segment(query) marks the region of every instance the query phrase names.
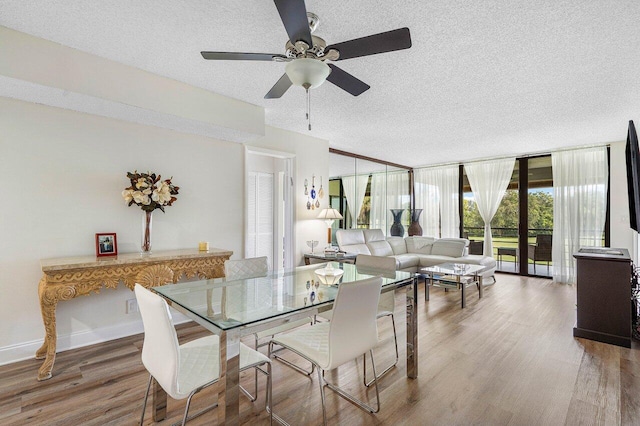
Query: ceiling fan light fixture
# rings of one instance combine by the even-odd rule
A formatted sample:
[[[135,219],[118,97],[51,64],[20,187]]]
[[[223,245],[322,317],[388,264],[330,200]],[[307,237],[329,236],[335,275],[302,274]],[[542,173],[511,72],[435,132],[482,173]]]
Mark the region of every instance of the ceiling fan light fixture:
[[[332,70],[328,65],[321,61],[316,59],[303,58],[299,58],[288,63],[284,69],[292,84],[304,87],[306,90],[320,86],[326,80]]]

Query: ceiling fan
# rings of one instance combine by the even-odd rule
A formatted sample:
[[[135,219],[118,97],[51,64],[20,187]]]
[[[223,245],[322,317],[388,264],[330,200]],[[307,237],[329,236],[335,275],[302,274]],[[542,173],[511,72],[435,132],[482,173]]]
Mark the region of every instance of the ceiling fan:
[[[301,86],[307,90],[319,86],[326,80],[355,96],[360,95],[371,87],[335,65],[326,63],[326,61],[337,61],[410,48],[411,42],[409,28],[403,28],[329,45],[323,39],[312,34],[317,26],[319,20],[317,16],[306,11],[304,0],[273,0],[289,37],[285,54],[227,52],[201,51],[203,58],[209,60],[239,60],[288,62],[285,68],[285,73],[264,97],[265,99],[280,98],[293,84]]]

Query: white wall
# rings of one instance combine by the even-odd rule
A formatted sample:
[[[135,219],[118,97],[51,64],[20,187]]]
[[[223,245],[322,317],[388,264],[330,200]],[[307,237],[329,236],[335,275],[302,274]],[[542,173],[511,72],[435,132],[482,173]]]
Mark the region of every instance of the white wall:
[[[36,288],[41,275],[39,259],[46,258],[95,254],[94,236],[95,232],[117,232],[119,252],[134,252],[139,249],[141,229],[141,210],[135,206],[127,207],[119,193],[128,185],[126,171],[154,171],[172,179],[181,188],[177,201],[163,213],[159,210],[154,213],[153,250],[196,247],[199,241],[208,240],[211,246],[241,252],[243,241],[242,236],[243,178],[243,150],[242,145],[48,107],[0,97],[0,173],[2,208],[0,227],[0,293],[4,302],[0,314],[0,363],[24,356],[32,356],[33,342],[41,342],[43,331]],[[75,345],[140,331],[138,314],[125,315],[125,300],[134,296],[121,286],[117,291],[106,290],[99,294],[60,303],[57,312],[60,349]]]

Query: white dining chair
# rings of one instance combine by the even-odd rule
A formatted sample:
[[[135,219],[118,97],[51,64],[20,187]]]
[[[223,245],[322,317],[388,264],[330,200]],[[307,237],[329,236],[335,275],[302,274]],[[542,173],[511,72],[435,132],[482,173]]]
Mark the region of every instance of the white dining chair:
[[[327,424],[324,389],[325,385],[341,396],[369,413],[377,413],[380,409],[380,401],[372,349],[378,344],[377,325],[377,310],[382,284],[382,277],[373,278],[340,284],[333,306],[332,321],[317,323],[313,327],[301,328],[288,333],[275,336],[270,345],[277,344],[290,350],[314,364],[317,369],[321,396],[324,426]],[[370,354],[373,368],[377,405],[375,409],[346,392],[337,386],[325,380],[324,372],[335,368],[362,355],[366,358],[366,351]]]
[[[173,398],[179,400],[187,398],[182,424],[209,411],[217,406],[217,402],[188,418],[188,412],[191,400],[194,394],[218,381],[220,366],[220,350],[219,337],[215,335],[200,338],[181,345],[179,344],[168,306],[164,299],[136,283],[134,290],[142,318],[144,330],[144,339],[142,351],[142,363],[150,374],[139,424],[143,424],[147,401],[153,379]],[[266,408],[269,413],[271,422],[273,416],[271,408],[271,365],[270,358],[240,343],[240,371],[253,368],[267,375],[267,399]],[[266,366],[266,372],[260,366]]]
[[[226,280],[236,280],[263,277],[269,273],[268,257],[251,258],[225,261],[225,274]],[[294,321],[272,328],[254,334],[254,349],[257,350],[261,347],[265,346],[269,346],[269,342],[274,335],[283,332],[288,331],[301,326],[314,324],[312,318],[302,318],[302,319]],[[269,349],[268,356],[276,359],[284,364],[309,377],[315,371],[312,364],[310,371],[304,369],[283,358],[278,355],[279,349],[272,351]],[[254,396],[241,386],[241,390],[253,401],[257,398],[258,378],[256,373],[254,384]]]
[[[388,275],[393,274],[395,277],[396,265],[396,260],[392,257],[359,254],[356,259],[356,265],[358,272],[365,273],[372,275]],[[377,318],[391,317],[395,349],[395,361],[381,372],[377,377],[377,379],[383,376],[396,366],[399,360],[398,344],[394,313],[395,313],[395,300],[394,291],[389,291],[381,294],[378,309]],[[364,364],[364,383],[368,388],[374,381],[367,381],[366,368],[366,358]]]

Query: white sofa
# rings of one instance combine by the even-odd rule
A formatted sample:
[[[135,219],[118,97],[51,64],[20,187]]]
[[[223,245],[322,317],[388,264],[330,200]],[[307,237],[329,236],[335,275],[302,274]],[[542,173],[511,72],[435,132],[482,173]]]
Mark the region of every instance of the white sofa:
[[[366,254],[378,256],[393,256],[396,260],[396,269],[411,272],[417,272],[421,268],[449,262],[483,265],[485,269],[481,274],[483,279],[493,278],[488,283],[495,281],[494,274],[496,267],[496,262],[494,258],[480,255],[468,255],[469,240],[461,238],[446,238],[438,239],[430,237],[415,236],[411,237],[386,237],[381,229],[341,229],[336,231],[336,237],[340,250],[351,253]]]

